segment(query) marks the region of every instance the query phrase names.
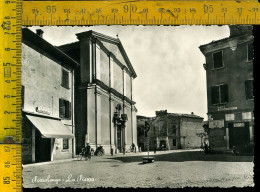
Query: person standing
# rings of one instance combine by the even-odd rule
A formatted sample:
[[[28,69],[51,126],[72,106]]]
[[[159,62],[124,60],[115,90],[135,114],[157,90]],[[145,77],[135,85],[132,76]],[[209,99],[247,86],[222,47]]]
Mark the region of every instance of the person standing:
[[[87,142],[86,148],[85,152],[86,150],[85,155],[86,159],[91,159],[91,146],[90,148],[89,142],[88,144]]]
[[[209,153],[209,148],[208,144],[204,141],[204,153],[207,154]]]
[[[155,142],[154,145],[154,154],[156,154],[157,146]]]

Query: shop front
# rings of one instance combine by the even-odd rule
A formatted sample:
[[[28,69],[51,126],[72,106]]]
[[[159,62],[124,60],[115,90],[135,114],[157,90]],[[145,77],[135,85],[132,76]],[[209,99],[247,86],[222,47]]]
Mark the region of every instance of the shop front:
[[[243,146],[250,142],[250,135],[249,122],[237,122],[233,123],[228,123],[229,135],[229,148],[232,149],[234,145],[235,146],[238,147]]]
[[[43,116],[34,115],[30,115],[26,114],[27,115],[23,115],[23,156],[22,158],[23,164],[41,162],[51,161],[61,159],[72,158],[73,152],[73,141],[74,136],[71,129],[64,125],[60,119]]]

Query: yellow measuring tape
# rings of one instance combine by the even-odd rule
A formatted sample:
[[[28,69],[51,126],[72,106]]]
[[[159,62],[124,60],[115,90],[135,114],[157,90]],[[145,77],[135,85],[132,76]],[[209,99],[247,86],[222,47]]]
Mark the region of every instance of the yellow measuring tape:
[[[207,24],[260,24],[260,5],[257,0],[240,0],[236,1],[232,0],[221,1],[217,0],[213,1],[205,1],[195,0],[191,1],[181,0],[155,1],[151,0],[145,1],[81,1],[77,2],[69,1],[58,1],[40,2],[26,1],[24,2],[23,19],[23,25],[99,25],[122,24],[127,25],[131,24],[138,25],[158,25]]]
[[[21,129],[21,34],[22,12],[22,0],[1,0],[0,3],[0,64],[0,135],[0,191],[22,191],[22,177],[21,154],[22,153],[21,146],[22,138]]]
[[[184,0],[174,1],[155,1],[151,0],[143,1],[118,1],[114,0],[108,1],[32,1],[12,0],[1,0],[0,5],[0,105],[0,191],[22,191],[21,149],[22,135],[21,114],[20,110],[21,104],[21,26],[42,25],[129,25],[162,25],[219,24],[260,24],[260,5],[257,0],[249,0],[203,1],[198,0],[188,1]]]

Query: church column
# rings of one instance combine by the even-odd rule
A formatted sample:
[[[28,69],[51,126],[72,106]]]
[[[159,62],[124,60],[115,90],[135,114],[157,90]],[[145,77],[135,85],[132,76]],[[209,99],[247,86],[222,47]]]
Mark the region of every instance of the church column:
[[[127,126],[125,122],[125,128],[122,129],[122,146],[123,144],[122,148],[124,149],[124,147],[126,152],[126,137],[127,139],[126,135],[126,132]],[[122,67],[122,73],[123,89],[123,94],[125,97],[125,74],[124,67]],[[126,113],[125,106],[126,108],[125,104],[125,101],[123,98],[123,110],[122,114],[125,114]]]
[[[112,99],[112,95],[110,91],[109,96],[109,111],[110,115],[109,113],[110,125],[109,124],[110,132],[110,147],[114,149],[114,145],[115,143],[114,138],[115,140],[114,132],[115,130],[113,122],[112,123],[114,112],[113,114],[114,110],[114,104]],[[111,56],[109,56],[109,87],[112,88],[113,88],[113,80],[114,82],[113,77],[114,73],[113,72],[113,60]]]

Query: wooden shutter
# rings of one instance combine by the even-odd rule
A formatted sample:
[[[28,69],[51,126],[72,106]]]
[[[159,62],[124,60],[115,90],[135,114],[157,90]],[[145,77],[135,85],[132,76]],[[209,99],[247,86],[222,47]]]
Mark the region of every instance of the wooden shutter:
[[[59,99],[59,115],[62,119],[65,115],[65,109],[64,100],[63,99]]]
[[[219,86],[213,86],[211,89],[211,100],[212,104],[216,104],[220,103],[219,94]]]
[[[72,110],[71,102],[68,102],[68,118],[71,118],[71,111],[72,113],[71,108]]]
[[[62,70],[62,86],[66,88],[69,88],[69,72],[63,69]]]
[[[221,103],[224,103],[229,101],[228,92],[228,86],[226,83],[225,85],[221,85],[220,88],[220,93]]]
[[[246,99],[253,99],[253,81],[252,80],[248,80],[246,81],[245,82],[245,87]]]
[[[253,49],[253,45],[251,42],[249,45],[248,43],[247,50],[247,59],[248,61],[252,61],[254,57]]]

